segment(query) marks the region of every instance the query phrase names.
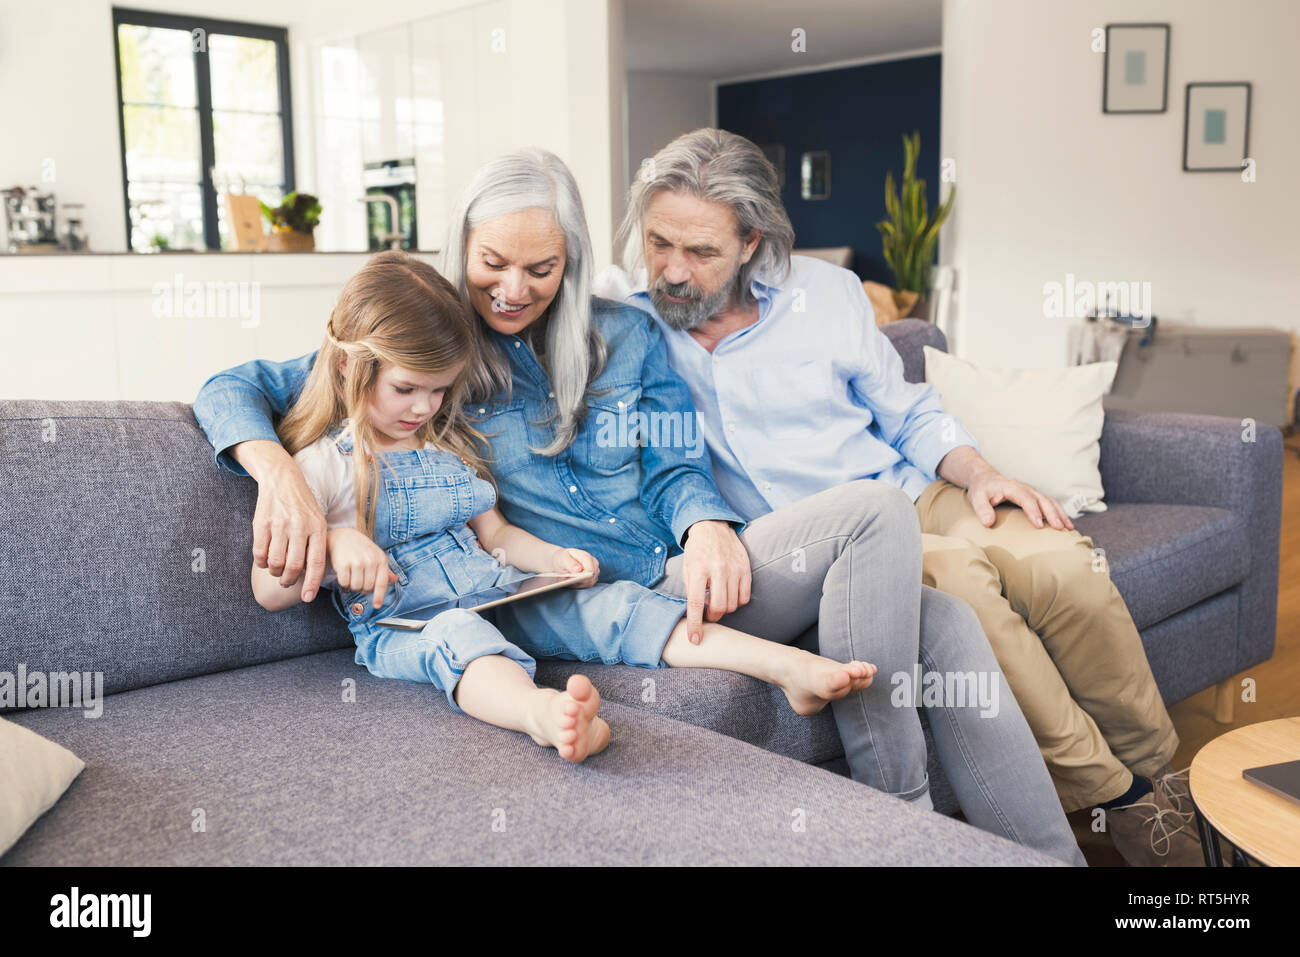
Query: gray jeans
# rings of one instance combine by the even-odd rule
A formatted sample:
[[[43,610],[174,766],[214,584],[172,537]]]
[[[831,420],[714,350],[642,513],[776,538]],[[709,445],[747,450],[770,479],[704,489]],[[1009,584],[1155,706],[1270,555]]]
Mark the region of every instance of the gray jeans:
[[[721,620],[730,627],[789,645],[814,628],[820,654],[838,660],[865,660],[879,668],[870,688],[831,704],[852,778],[905,800],[928,800],[927,751],[916,706],[926,705],[938,756],[968,822],[1072,864],[1084,863],[1032,734],[1002,674],[974,612],[962,601],[921,584],[921,538],[915,508],[905,493],[885,483],[865,479],[832,488],[755,519],[739,534],[752,562],[751,602]],[[652,587],[685,598],[681,554],[668,561],[664,578]],[[921,689],[937,682],[947,680],[948,694],[926,699]],[[956,693],[981,690],[958,703]],[[912,697],[906,692],[922,678]]]

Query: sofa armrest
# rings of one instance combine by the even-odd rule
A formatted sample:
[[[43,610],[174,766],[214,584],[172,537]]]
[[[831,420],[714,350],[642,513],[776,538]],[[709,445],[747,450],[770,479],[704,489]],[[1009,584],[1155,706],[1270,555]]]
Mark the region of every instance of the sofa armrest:
[[[1236,671],[1270,658],[1276,631],[1281,512],[1283,449],[1281,432],[1274,426],[1255,423],[1253,438],[1241,420],[1202,415],[1107,410],[1101,440],[1100,467],[1107,502],[1118,503],[1152,503],[1209,506],[1232,510],[1246,526],[1251,550],[1249,572],[1241,587],[1237,641]]]
[[[1100,469],[1107,502],[1183,504],[1227,508],[1247,514],[1262,493],[1271,492],[1280,504],[1282,453],[1281,433],[1275,426],[1256,424],[1253,442],[1244,438],[1246,431],[1240,420],[1204,415],[1107,410],[1101,439]]]

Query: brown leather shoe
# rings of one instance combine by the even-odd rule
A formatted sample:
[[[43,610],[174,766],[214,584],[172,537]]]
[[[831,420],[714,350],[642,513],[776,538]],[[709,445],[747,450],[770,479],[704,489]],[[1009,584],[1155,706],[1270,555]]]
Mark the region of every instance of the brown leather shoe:
[[[1139,801],[1106,811],[1106,824],[1114,846],[1130,866],[1149,867],[1203,867],[1205,862],[1201,844],[1194,826],[1187,821],[1162,788],[1157,786]]]

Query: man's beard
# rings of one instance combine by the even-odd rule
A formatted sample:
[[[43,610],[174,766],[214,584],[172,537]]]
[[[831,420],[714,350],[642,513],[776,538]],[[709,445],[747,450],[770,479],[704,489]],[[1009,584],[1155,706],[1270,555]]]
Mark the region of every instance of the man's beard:
[[[666,282],[662,276],[654,283],[649,292],[658,314],[669,327],[683,332],[694,329],[723,310],[735,299],[740,271],[739,266],[735,274],[714,293],[706,295],[703,290],[688,281],[674,284]],[[669,294],[687,301],[675,302],[667,298]]]

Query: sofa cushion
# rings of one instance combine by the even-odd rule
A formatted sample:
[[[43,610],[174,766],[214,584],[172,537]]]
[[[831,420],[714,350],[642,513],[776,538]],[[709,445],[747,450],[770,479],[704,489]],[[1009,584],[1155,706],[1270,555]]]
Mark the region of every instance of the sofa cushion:
[[[29,672],[101,672],[105,694],[177,678],[352,645],[347,626],[326,600],[271,615],[255,603],[250,586],[252,518],[256,500],[255,481],[217,469],[210,444],[183,403],[0,400],[0,487],[5,490],[0,516],[0,604],[7,610],[0,628],[0,668],[25,664]]]
[[[1074,525],[1104,551],[1111,577],[1123,597],[1137,627],[1141,630],[1243,581],[1249,572],[1251,550],[1244,525],[1234,512],[1222,508],[1179,505],[1112,503],[1107,512],[1082,516]]]
[[[645,669],[631,666],[557,660],[538,661],[536,683],[562,690],[570,674],[586,674],[604,698],[714,731],[796,760],[821,766],[847,777],[849,772],[831,708],[806,717],[795,714],[780,690],[757,679],[731,672],[711,669]],[[920,718],[927,749],[931,799],[937,811],[945,814],[959,811],[957,799],[941,768],[925,710],[921,709]]]
[[[602,708],[613,729],[609,750],[576,767],[520,735],[453,713],[443,696],[424,684],[373,678],[340,650],[149,687],[108,698],[98,721],[68,710],[22,711],[12,719],[82,755],[86,769],[58,803],[0,861],[4,865],[693,864],[829,864],[896,865],[1053,864],[1050,858],[939,815],[926,813],[848,779],[658,715],[610,702]],[[355,701],[347,701],[345,679],[355,679]]]
[[[817,764],[844,754],[830,708],[808,717],[795,715],[781,689],[745,675],[714,669],[682,668],[647,669],[620,665],[548,660],[538,662],[537,683],[561,689],[571,673],[587,674],[603,697],[726,735],[803,762]]]

